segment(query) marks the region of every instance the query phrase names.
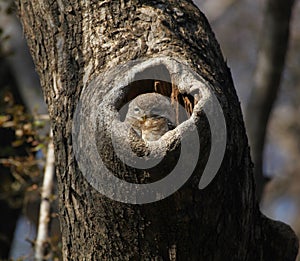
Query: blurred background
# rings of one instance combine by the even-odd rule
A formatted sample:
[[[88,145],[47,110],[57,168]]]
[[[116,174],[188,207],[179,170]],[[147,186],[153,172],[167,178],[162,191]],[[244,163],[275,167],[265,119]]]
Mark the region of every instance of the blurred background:
[[[280,81],[271,84],[272,88],[268,89],[266,102],[271,104],[269,112],[260,103],[260,92],[255,92],[255,88],[259,88],[259,77],[262,70],[259,63],[260,57],[264,52],[264,37],[270,36],[264,30],[268,29],[268,19],[272,19],[272,15],[267,7],[267,0],[197,0],[195,2],[207,17],[220,44],[224,56],[231,70],[235,85],[246,121],[247,130],[250,142],[255,148],[251,150],[252,159],[261,158],[261,172],[259,166],[255,171],[260,192],[258,196],[262,212],[268,217],[286,222],[300,237],[300,68],[300,1],[296,0],[290,7],[292,16],[275,17],[279,23],[287,23],[290,27],[289,41],[287,47],[275,39],[272,43],[278,46],[280,52],[286,53],[285,64],[272,64],[280,75]],[[15,14],[15,8],[11,0],[0,0],[0,211],[0,260],[33,260],[34,256],[33,246],[36,238],[39,208],[39,202],[47,145],[49,141],[49,125],[46,106],[44,102],[39,82],[23,33],[22,28]],[[48,246],[51,260],[60,260],[60,239],[55,190],[50,200],[52,204],[50,237]],[[256,135],[251,134],[252,130],[265,133],[263,140],[256,147],[255,142]],[[265,116],[265,120],[257,123],[251,121],[251,115],[257,118],[261,114]],[[260,150],[262,155],[258,155]]]

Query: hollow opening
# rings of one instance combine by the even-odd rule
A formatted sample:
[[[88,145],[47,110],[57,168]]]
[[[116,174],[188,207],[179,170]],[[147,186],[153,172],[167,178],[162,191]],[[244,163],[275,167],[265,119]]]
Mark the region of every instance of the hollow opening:
[[[198,97],[190,94],[184,93],[180,93],[179,89],[176,85],[172,80],[169,72],[164,65],[160,65],[148,68],[141,72],[135,75],[134,79],[129,85],[124,88],[124,95],[122,100],[117,107],[120,113],[120,120],[124,121],[128,110],[128,106],[130,102],[138,96],[142,94],[155,92],[170,98],[171,103],[174,107],[176,115],[176,125],[178,125],[189,118],[192,114],[193,110],[199,99]],[[185,110],[180,110],[178,106],[182,106]]]

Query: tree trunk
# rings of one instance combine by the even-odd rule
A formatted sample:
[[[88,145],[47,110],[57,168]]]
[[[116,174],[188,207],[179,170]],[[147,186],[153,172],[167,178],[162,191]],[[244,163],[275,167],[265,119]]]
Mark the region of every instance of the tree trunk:
[[[252,158],[255,165],[254,170],[254,174],[256,182],[256,193],[259,200],[261,200],[266,182],[266,177],[263,172],[263,155],[268,123],[275,102],[279,91],[282,73],[284,69],[286,55],[288,47],[290,22],[294,3],[294,0],[283,2],[279,0],[268,0],[265,5],[264,20],[261,35],[261,40],[259,48],[258,60],[255,73],[255,79],[247,107],[246,116],[246,123],[251,149]]]
[[[54,137],[63,241],[64,260],[276,260],[294,260],[297,252],[297,241],[294,234],[288,226],[267,219],[260,214],[255,198],[254,184],[249,150],[239,103],[233,85],[229,69],[224,61],[218,45],[205,17],[191,1],[100,1],[90,2],[85,0],[73,2],[62,0],[56,2],[19,0],[19,12],[33,57],[40,77],[50,115]],[[162,137],[159,142],[146,143],[128,128],[121,113],[127,102],[140,94],[154,91],[171,97],[173,102],[177,101],[192,115],[189,119]],[[145,158],[149,168],[141,169],[134,164]],[[216,127],[226,121],[226,128],[216,133]],[[174,176],[167,175],[173,168],[177,170]],[[219,167],[217,163],[221,164],[215,179],[213,171]],[[161,158],[162,162],[153,167],[152,164]],[[220,146],[225,134],[226,146]],[[200,155],[196,154],[199,148],[197,141],[201,144]],[[221,118],[219,107],[215,104],[220,104],[222,108]],[[193,124],[199,134],[194,135]],[[167,181],[163,185],[157,181]],[[155,184],[155,189],[147,184]],[[200,91],[194,95],[195,89]]]

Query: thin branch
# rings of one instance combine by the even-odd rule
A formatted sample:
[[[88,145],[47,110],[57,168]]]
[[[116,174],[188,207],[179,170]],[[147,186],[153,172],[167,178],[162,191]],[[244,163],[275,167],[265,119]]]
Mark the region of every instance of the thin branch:
[[[255,165],[254,172],[257,185],[256,188],[258,200],[261,199],[262,194],[265,183],[265,179],[263,175],[263,152],[267,126],[271,111],[277,96],[279,88],[287,50],[289,37],[289,27],[294,0],[289,0],[285,1],[279,0],[267,0],[264,15],[264,20],[261,37],[261,41],[259,49],[258,60],[255,75],[255,80],[246,113],[246,122],[251,148],[252,159]]]
[[[44,260],[45,252],[45,246],[47,245],[47,241],[49,237],[49,225],[51,217],[50,215],[51,207],[50,197],[51,197],[54,180],[54,165],[55,161],[54,156],[54,148],[52,138],[52,131],[50,131],[50,140],[48,146],[44,178],[42,188],[41,197],[41,201],[39,219],[38,230],[35,248],[35,260],[40,261]]]

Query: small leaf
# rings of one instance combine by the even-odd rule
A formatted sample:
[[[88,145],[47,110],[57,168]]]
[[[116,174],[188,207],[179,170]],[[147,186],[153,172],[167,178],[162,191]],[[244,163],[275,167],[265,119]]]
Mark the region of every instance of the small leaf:
[[[10,117],[7,115],[0,115],[0,126],[4,123],[8,121]]]
[[[11,121],[6,121],[8,122],[4,122],[3,124],[0,124],[3,128],[10,128],[15,126],[15,122]]]
[[[35,151],[35,152],[40,150],[44,148],[45,147],[44,144],[41,143],[35,147],[31,149],[31,151]]]
[[[24,124],[23,128],[26,133],[28,133],[32,130],[32,126],[31,123],[28,123]]]
[[[15,131],[15,135],[18,137],[22,137],[24,134],[23,130],[22,129],[18,129]]]
[[[45,122],[40,120],[36,120],[33,122],[33,126],[39,128],[41,128],[45,126]]]
[[[13,142],[12,143],[13,148],[14,147],[18,147],[22,145],[23,144],[23,140],[17,140]]]

